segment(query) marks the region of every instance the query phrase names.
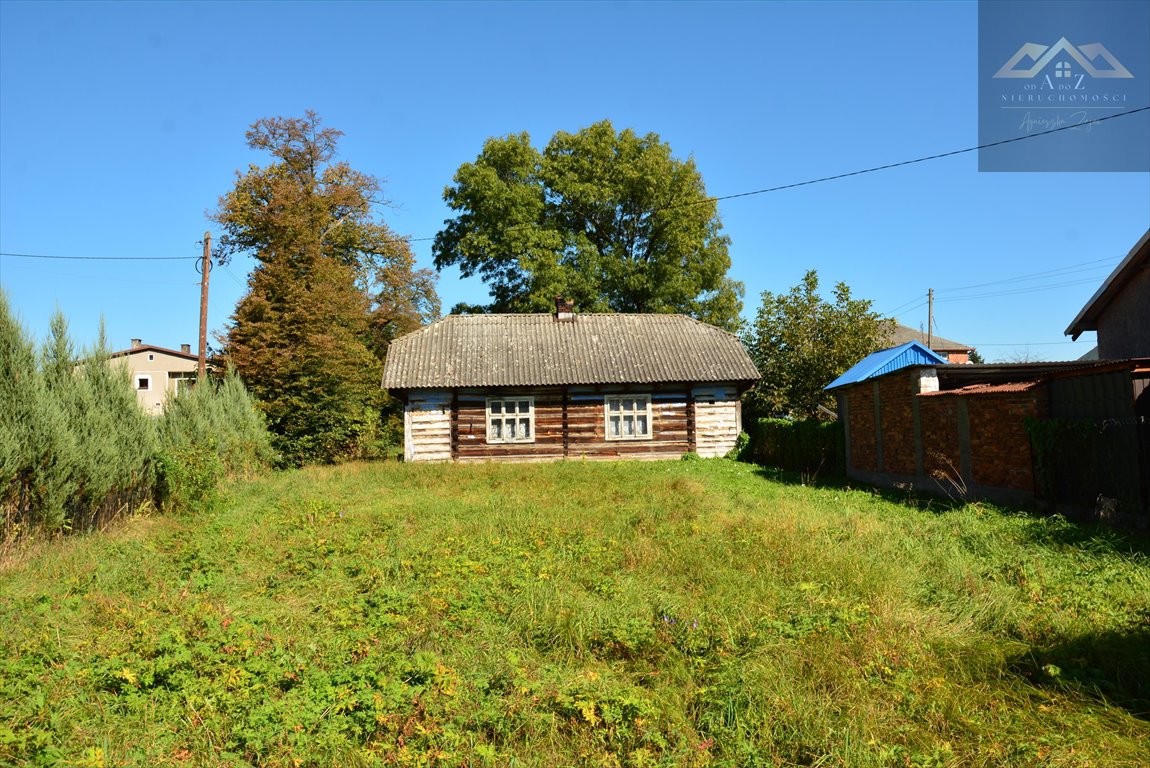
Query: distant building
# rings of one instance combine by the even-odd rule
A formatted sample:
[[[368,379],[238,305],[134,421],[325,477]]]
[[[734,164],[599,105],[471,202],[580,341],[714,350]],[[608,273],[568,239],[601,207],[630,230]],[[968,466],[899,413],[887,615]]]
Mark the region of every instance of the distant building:
[[[946,362],[954,364],[959,363],[965,364],[970,362],[970,354],[975,350],[971,346],[934,335],[929,338],[925,332],[900,324],[896,328],[888,343],[889,347],[900,346],[909,342],[917,342],[942,356]]]
[[[1064,332],[1075,340],[1085,331],[1097,331],[1099,360],[1112,360],[1143,357],[1150,357],[1150,231],[1148,229],[1120,264],[1106,279]]]
[[[113,361],[125,361],[131,376],[131,381],[141,407],[150,414],[161,414],[166,400],[194,386],[197,379],[198,369],[198,355],[191,353],[189,344],[182,344],[179,351],[142,343],[141,339],[132,339],[131,349],[115,352],[110,356]]]

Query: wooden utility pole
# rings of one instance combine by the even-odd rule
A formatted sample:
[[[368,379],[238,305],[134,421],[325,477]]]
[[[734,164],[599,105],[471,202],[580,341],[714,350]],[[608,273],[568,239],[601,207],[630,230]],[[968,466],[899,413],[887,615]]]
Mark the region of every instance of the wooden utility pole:
[[[927,334],[928,342],[927,347],[932,349],[933,333],[933,287],[928,290],[928,325]]]
[[[198,378],[203,379],[206,375],[207,323],[209,277],[211,266],[211,237],[210,232],[205,232],[203,242],[203,252],[201,268],[201,290],[199,336],[198,359]]]

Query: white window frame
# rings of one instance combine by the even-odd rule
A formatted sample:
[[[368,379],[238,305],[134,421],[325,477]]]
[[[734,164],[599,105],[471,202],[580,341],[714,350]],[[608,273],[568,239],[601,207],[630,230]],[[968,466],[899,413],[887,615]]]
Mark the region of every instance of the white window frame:
[[[135,380],[135,390],[139,392],[150,392],[152,389],[152,376],[149,374],[135,374],[134,378]],[[146,381],[147,385],[144,387],[140,387],[139,385],[141,381]]]
[[[653,424],[652,399],[650,394],[633,394],[609,395],[604,396],[604,418],[605,436],[608,441],[620,441],[653,440]],[[646,433],[624,434],[623,425],[628,417],[636,424],[638,416],[645,416]],[[620,435],[612,435],[612,403],[619,403],[619,408],[613,412],[620,420]],[[643,401],[643,407],[625,408],[625,401]]]
[[[171,385],[173,394],[177,396],[185,394],[191,391],[198,381],[198,374],[195,372],[174,372],[169,374],[169,378]]]
[[[485,417],[487,437],[486,442],[490,444],[535,443],[535,412],[533,396],[516,396],[487,397],[486,402]],[[528,435],[522,436],[520,426],[524,415],[521,409],[523,403],[527,404],[526,418],[528,422]],[[507,404],[512,404],[514,411],[509,414]],[[492,422],[499,422],[498,429]]]

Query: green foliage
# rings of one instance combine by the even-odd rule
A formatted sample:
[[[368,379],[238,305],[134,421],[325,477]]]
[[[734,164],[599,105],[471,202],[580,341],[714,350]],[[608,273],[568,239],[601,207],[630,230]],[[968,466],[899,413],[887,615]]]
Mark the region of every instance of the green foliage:
[[[264,413],[280,454],[288,463],[327,462],[368,455],[379,440],[383,422],[398,406],[380,390],[383,362],[390,341],[440,314],[432,273],[417,268],[407,243],[373,217],[370,206],[378,201],[380,182],[335,159],[340,131],[322,127],[319,117],[309,111],[304,118],[273,118],[257,121],[247,133],[249,147],[272,154],[274,161],[267,167],[252,166],[221,201],[214,218],[225,230],[220,253],[223,261],[239,251],[252,254],[259,262],[249,280],[249,290],[237,306],[225,339],[225,354],[240,373]]]
[[[740,326],[742,285],[730,279],[729,237],[723,235],[716,202],[708,197],[694,160],[678,161],[654,132],[642,137],[629,129],[617,133],[606,119],[574,133],[557,132],[542,152],[532,147],[527,132],[487,140],[477,160],[461,165],[443,196],[456,215],[436,237],[434,249],[436,267],[458,266],[464,276],[480,276],[488,285],[493,299],[488,312],[537,312],[553,310],[555,296],[571,297],[581,311],[650,312],[679,312],[733,331]]]
[[[277,460],[262,416],[234,370],[229,370],[221,380],[206,380],[180,396],[169,401],[158,424],[160,439],[163,449],[158,461],[161,498],[167,507],[179,510],[206,508],[215,503],[217,486],[226,478],[252,477],[264,470]]]
[[[39,355],[9,312],[6,298],[0,292],[0,512],[3,516],[2,545],[29,536],[100,528],[118,518],[158,501],[186,507],[208,500],[224,475],[248,475],[267,466],[271,458],[266,429],[238,378],[229,375],[218,388],[198,385],[189,395],[169,401],[166,415],[158,420],[141,410],[124,364],[109,357],[102,329],[96,344],[78,356],[69,337],[65,318],[59,312],[52,318],[49,337]]]
[[[765,418],[756,421],[751,453],[755,463],[803,473],[831,475],[841,475],[845,472],[844,437],[842,425],[838,422],[825,422],[814,418],[800,421]]]
[[[496,465],[353,464],[285,473],[230,487],[210,514],[138,519],[119,532],[76,540],[6,569],[0,591],[0,765],[304,765],[738,766],[759,765],[936,766],[1145,765],[1150,759],[1150,574],[1146,540],[1053,518],[1034,518],[981,505],[935,508],[893,503],[872,492],[782,484],[745,463],[698,461]]]
[[[138,407],[125,371],[109,363],[102,330],[97,344],[78,360],[67,334],[67,323],[59,312],[52,318],[50,338],[39,356],[9,312],[5,297],[0,315],[0,433],[0,475],[2,486],[0,505],[4,511],[4,538],[8,540],[37,531],[52,534],[68,529],[85,530],[100,526],[149,500],[154,479],[152,460],[157,442],[153,423]]]
[[[833,409],[833,397],[824,391],[824,387],[868,354],[882,348],[894,329],[894,321],[882,318],[871,309],[871,301],[852,298],[849,287],[843,283],[835,285],[833,304],[818,295],[818,273],[812,269],[806,273],[801,283],[782,296],[765,291],[755,320],[745,339],[748,351],[763,377],[748,394],[746,401],[752,414],[758,416],[789,415],[798,419],[824,417],[818,407]]]

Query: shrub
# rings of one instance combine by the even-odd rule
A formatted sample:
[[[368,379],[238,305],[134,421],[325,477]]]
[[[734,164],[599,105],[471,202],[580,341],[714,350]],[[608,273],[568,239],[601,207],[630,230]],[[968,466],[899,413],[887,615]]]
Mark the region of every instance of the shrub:
[[[757,463],[805,473],[822,472],[836,475],[845,472],[844,437],[842,425],[837,422],[824,422],[814,419],[798,421],[783,419],[766,418],[757,420],[755,432],[751,439],[753,460]]]

